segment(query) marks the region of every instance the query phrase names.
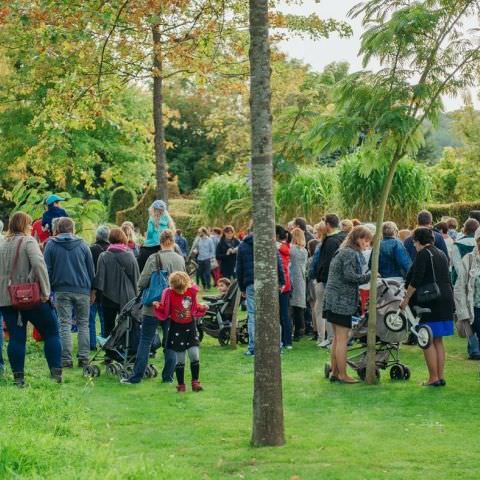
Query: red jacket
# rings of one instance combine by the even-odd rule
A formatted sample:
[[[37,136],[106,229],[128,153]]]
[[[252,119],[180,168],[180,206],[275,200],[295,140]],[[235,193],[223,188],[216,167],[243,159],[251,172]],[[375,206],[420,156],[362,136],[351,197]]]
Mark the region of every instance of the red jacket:
[[[291,291],[290,267],[290,244],[286,242],[280,242],[278,249],[280,256],[282,267],[284,273],[285,281],[285,285],[283,289],[282,288],[282,293],[286,293]]]
[[[198,287],[195,285],[188,289],[183,295],[176,292],[170,288],[166,288],[163,292],[160,304],[156,307],[154,311],[156,318],[163,321],[170,318],[173,322],[183,324],[191,323],[194,318],[199,318],[203,317],[208,309],[206,305],[199,304],[197,300]]]

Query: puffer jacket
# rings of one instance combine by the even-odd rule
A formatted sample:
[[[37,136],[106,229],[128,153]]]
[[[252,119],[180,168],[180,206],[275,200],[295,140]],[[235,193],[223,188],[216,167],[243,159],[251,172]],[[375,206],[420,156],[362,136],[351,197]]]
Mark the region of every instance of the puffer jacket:
[[[290,267],[290,244],[286,242],[278,242],[277,245],[282,265],[283,271],[285,278],[285,283],[284,288],[282,293],[287,293],[291,291]]]
[[[474,318],[474,299],[475,279],[480,273],[480,255],[477,248],[474,251],[464,256],[462,260],[462,268],[460,270],[454,289],[454,297],[457,316],[458,320],[469,320],[470,324],[473,324]]]

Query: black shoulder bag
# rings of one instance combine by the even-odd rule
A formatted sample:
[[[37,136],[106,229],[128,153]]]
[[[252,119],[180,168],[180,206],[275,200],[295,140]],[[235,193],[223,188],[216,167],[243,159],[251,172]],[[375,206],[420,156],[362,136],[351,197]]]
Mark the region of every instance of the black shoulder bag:
[[[421,286],[417,288],[416,292],[417,302],[420,304],[425,304],[433,301],[439,298],[441,295],[439,287],[437,283],[433,260],[433,255],[427,248],[427,251],[430,256],[430,260],[432,269],[433,277],[433,282]]]

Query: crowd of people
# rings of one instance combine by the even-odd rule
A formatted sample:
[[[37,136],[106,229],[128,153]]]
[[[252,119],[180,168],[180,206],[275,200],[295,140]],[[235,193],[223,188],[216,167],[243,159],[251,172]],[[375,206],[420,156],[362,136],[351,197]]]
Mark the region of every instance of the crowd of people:
[[[170,276],[159,298],[143,305],[141,333],[134,368],[123,384],[136,384],[142,380],[157,329],[161,331],[164,360],[162,382],[172,382],[176,374],[178,392],[185,392],[185,359],[189,357],[193,391],[201,391],[199,341],[196,320],[204,315],[207,308],[198,298],[199,288],[187,273],[186,261],[193,258],[196,265],[196,283],[208,291],[215,284],[224,294],[231,282],[236,281],[244,299],[248,317],[248,345],[245,355],[255,356],[254,236],[252,231],[236,234],[234,227],[200,228],[191,248],[160,199],[151,204],[144,242],[138,242],[134,224],[125,221],[120,227],[98,226],[94,243],[88,246],[75,232],[75,223],[61,206],[62,198],[52,194],[46,199],[44,217],[34,222],[26,213],[18,212],[10,217],[6,235],[0,239],[0,311],[9,340],[7,352],[15,384],[25,386],[24,368],[28,321],[33,325],[44,342],[44,351],[52,379],[61,383],[63,369],[74,367],[72,330],[77,331],[78,343],[76,358],[78,367],[88,366],[90,352],[97,349],[97,339],[108,337],[114,329],[119,314],[127,303],[150,287],[155,272],[163,271]],[[370,280],[372,243],[376,232],[375,225],[328,214],[317,225],[309,226],[304,218],[296,218],[286,225],[276,225],[277,267],[279,291],[279,324],[282,350],[290,350],[305,336],[312,337],[318,347],[331,349],[331,382],[358,383],[347,371],[347,353],[353,319],[359,309],[359,287]],[[438,387],[446,385],[444,375],[445,353],[442,337],[454,335],[454,319],[459,334],[468,338],[468,358],[480,361],[480,212],[473,211],[459,233],[457,221],[450,217],[435,225],[429,211],[418,213],[416,229],[399,230],[393,221],[383,223],[379,262],[379,276],[405,282],[405,296],[399,308],[418,305],[430,309],[420,320],[431,328],[434,340],[424,353],[429,375],[424,385]],[[438,294],[422,304],[420,293],[433,284]],[[0,369],[4,368],[2,349],[4,331],[0,328]],[[97,316],[101,330],[97,336]]]

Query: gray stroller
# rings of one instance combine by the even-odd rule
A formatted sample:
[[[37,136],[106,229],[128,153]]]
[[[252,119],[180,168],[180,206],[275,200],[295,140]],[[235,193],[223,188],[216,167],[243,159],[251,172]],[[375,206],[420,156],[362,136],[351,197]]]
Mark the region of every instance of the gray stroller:
[[[394,279],[379,279],[377,285],[377,293],[376,352],[376,370],[377,378],[380,378],[380,369],[384,370],[390,367],[390,379],[395,380],[408,380],[410,376],[410,369],[400,362],[399,354],[400,344],[408,339],[408,331],[404,330],[393,332],[385,325],[384,318],[389,312],[397,311],[402,300],[403,284]],[[358,321],[353,323],[351,340],[353,344],[349,351],[347,362],[350,367],[355,370],[360,379],[364,380],[366,376],[367,354],[368,312],[359,317],[355,317]],[[325,364],[325,377],[329,377],[331,370],[331,365]]]

